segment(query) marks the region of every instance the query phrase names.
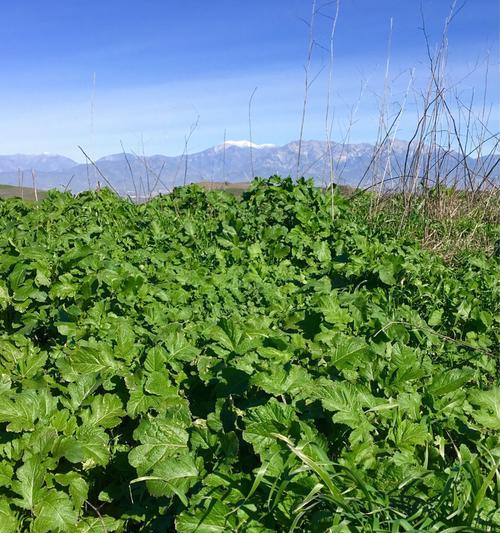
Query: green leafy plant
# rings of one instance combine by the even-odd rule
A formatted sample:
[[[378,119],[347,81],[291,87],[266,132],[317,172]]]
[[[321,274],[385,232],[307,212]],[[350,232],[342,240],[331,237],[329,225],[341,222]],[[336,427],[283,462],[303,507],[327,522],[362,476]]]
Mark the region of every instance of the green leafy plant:
[[[449,263],[421,248],[412,234],[391,235],[382,222],[366,224],[366,197],[346,198],[336,192],[333,199],[307,181],[276,178],[257,180],[239,197],[189,186],[136,206],[106,190],[73,195],[53,191],[39,204],[0,199],[0,531],[177,531],[181,533],[237,531],[255,533],[281,531],[339,532],[350,531],[496,531],[500,526],[499,259],[475,252]]]

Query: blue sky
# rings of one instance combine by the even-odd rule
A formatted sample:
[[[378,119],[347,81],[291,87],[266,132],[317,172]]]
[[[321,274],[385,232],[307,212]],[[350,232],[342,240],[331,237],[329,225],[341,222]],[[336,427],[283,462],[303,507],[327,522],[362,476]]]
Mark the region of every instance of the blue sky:
[[[253,142],[282,144],[298,138],[304,87],[304,64],[307,56],[308,28],[304,22],[310,18],[310,0],[57,0],[27,0],[0,3],[0,73],[0,153],[60,153],[81,160],[77,145],[81,145],[94,157],[121,151],[120,141],[127,150],[149,153],[180,154],[184,148],[185,137],[199,116],[198,125],[190,140],[189,151],[197,151],[222,142],[226,131],[226,139],[248,139],[248,100],[257,86],[252,105]],[[341,0],[335,42],[332,101],[334,112],[333,140],[344,139],[351,116],[350,142],[375,141],[388,51],[390,19],[393,23],[387,100],[390,111],[404,101],[412,68],[414,79],[397,136],[407,138],[416,119],[415,92],[423,88],[429,72],[422,27],[422,10],[431,47],[436,44],[451,3],[445,0]],[[463,98],[469,100],[474,89],[477,109],[482,105],[486,58],[489,53],[489,80],[486,98],[492,113],[491,128],[499,128],[499,10],[497,0],[470,0],[457,3],[458,12],[449,31],[448,78]],[[329,30],[336,3],[317,0],[315,39],[310,75],[321,72],[310,88],[304,138],[324,139],[327,85],[328,61]]]

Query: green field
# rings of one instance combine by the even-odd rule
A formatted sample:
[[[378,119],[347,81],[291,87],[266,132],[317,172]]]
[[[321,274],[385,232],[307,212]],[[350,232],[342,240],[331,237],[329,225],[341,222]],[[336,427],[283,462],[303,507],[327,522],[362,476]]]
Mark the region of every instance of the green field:
[[[22,198],[28,201],[35,201],[35,192],[33,188],[29,187],[21,187],[9,185],[0,184],[0,198],[16,198],[14,197]],[[46,197],[47,193],[46,191],[41,191],[37,191],[38,199],[41,200]]]
[[[224,191],[236,195],[241,195],[251,186],[250,182],[240,182],[232,183],[224,182],[208,181],[204,181],[196,184],[201,187],[207,191]]]
[[[0,532],[147,531],[191,533],[352,532],[449,532],[498,531],[500,527],[500,461],[499,260],[491,252],[464,251],[449,261],[423,248],[415,224],[399,232],[390,212],[367,213],[374,200],[368,195],[326,194],[308,181],[257,180],[239,196],[190,186],[136,205],[105,190],[79,194],[52,192],[39,204],[0,199]]]

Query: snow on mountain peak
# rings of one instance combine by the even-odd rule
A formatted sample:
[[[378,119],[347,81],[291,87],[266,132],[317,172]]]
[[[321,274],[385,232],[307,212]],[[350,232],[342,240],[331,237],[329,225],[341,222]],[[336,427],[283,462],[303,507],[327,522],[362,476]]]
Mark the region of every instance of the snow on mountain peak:
[[[227,140],[224,144],[218,145],[216,148],[217,151],[223,149],[225,144],[226,147],[235,146],[241,148],[250,148],[256,149],[271,148],[277,146],[273,144],[258,144],[251,142],[247,140]]]

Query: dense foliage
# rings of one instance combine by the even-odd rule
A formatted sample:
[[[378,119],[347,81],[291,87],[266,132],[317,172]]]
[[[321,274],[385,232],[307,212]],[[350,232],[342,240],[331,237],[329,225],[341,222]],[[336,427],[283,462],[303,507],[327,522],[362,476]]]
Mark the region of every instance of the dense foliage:
[[[0,201],[0,531],[175,531],[186,533],[305,531],[494,531],[500,527],[500,399],[498,259],[476,255],[451,266],[407,240],[389,237],[383,228],[370,227],[343,196],[329,197],[308,182],[274,179],[259,181],[240,200],[222,192],[204,192],[193,185],[136,206],[105,190],[77,195],[53,192],[41,203],[28,205],[19,200]]]

